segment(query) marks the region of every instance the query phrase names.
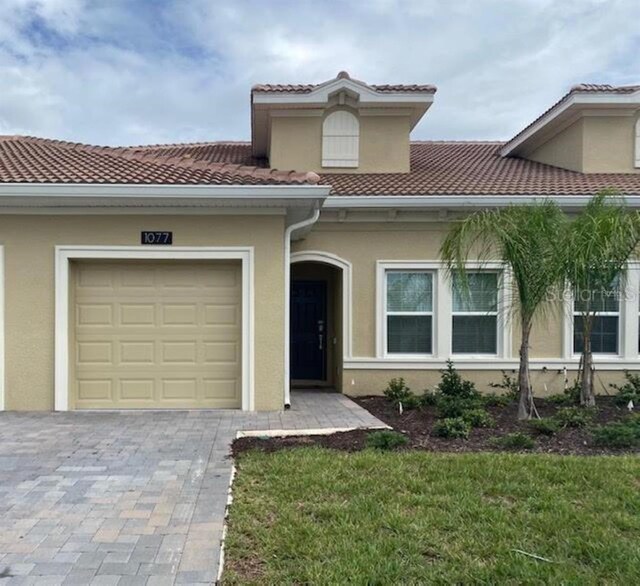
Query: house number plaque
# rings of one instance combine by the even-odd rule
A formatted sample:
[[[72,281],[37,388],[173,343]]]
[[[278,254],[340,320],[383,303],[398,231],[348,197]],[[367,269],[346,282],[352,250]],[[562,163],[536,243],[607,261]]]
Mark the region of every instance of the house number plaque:
[[[172,245],[173,237],[173,233],[169,231],[141,231],[141,245]]]

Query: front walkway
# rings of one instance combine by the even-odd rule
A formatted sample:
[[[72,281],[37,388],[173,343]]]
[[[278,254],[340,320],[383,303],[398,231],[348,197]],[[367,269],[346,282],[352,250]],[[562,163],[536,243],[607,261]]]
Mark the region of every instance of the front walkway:
[[[230,444],[240,430],[310,429],[383,426],[381,422],[341,394],[313,391],[292,392],[292,409],[286,412],[256,413],[229,411],[128,412],[104,413],[0,413],[0,585],[13,584],[150,584],[211,584],[216,578],[223,522],[232,465],[228,456]]]

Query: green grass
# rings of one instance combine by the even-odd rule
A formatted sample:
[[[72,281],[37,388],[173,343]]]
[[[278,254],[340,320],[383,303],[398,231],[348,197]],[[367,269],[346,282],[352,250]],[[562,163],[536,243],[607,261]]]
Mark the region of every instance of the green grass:
[[[241,456],[230,515],[223,583],[296,584],[472,584],[506,583],[511,584],[640,584],[640,457],[578,457],[507,454],[436,454],[421,452],[387,453],[370,450],[351,454],[315,448],[301,448],[268,454],[253,452]],[[516,553],[514,548],[553,560],[552,564]]]

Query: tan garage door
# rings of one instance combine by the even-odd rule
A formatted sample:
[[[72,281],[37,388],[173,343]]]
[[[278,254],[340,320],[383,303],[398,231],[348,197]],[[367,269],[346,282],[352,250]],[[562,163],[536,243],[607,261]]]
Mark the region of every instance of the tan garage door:
[[[72,289],[74,309],[72,366],[74,371],[71,402],[75,409],[182,408],[239,408],[241,404],[241,275],[239,262],[215,261],[93,261],[75,263],[73,270],[75,285]]]

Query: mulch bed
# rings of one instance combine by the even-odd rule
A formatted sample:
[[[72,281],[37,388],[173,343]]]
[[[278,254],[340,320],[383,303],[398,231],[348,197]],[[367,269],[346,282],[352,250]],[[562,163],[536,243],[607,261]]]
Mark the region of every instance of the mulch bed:
[[[432,430],[436,420],[436,409],[432,407],[409,411],[400,414],[386,398],[378,396],[355,398],[357,403],[397,431],[406,435],[410,441],[404,449],[423,450],[435,452],[478,452],[499,450],[490,444],[489,439],[520,431],[531,435],[537,444],[530,452],[569,455],[584,455],[638,453],[637,449],[614,449],[597,447],[592,444],[589,428],[564,428],[552,436],[537,435],[526,423],[517,421],[517,406],[515,402],[506,406],[493,406],[485,408],[495,420],[495,426],[488,428],[476,428],[472,430],[468,439],[447,439],[434,436]],[[366,439],[371,431],[357,430],[322,436],[293,436],[278,438],[261,438],[249,437],[237,439],[233,444],[233,456],[249,450],[256,449],[267,452],[302,446],[317,446],[351,452],[366,448]],[[597,397],[598,406],[592,425],[598,425],[620,420],[628,414],[627,410],[616,406],[611,397]],[[542,399],[536,399],[536,406],[541,417],[552,416],[560,406]]]

